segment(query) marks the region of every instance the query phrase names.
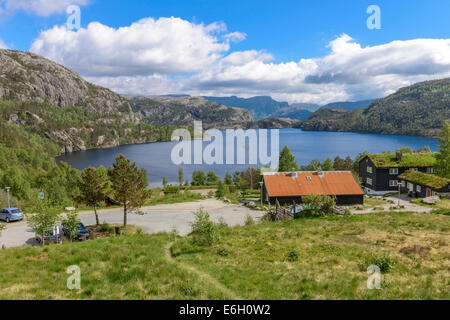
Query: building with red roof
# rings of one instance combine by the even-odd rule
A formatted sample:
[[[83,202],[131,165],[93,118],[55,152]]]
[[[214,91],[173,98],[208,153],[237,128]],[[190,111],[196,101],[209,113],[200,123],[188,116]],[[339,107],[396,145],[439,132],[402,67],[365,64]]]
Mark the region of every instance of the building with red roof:
[[[263,181],[262,196],[265,202],[269,202],[274,205],[277,199],[281,205],[295,203],[299,204],[302,203],[302,197],[313,194],[318,195],[335,196],[338,205],[350,205],[363,204],[364,198],[364,193],[353,175],[350,171],[326,171],[304,172],[306,171],[294,172],[285,172],[263,173]]]

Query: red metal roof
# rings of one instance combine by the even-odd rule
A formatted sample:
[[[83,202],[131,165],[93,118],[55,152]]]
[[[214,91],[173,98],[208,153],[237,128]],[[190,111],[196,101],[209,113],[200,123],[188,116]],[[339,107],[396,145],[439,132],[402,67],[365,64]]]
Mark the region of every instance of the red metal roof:
[[[264,174],[264,180],[265,186],[270,197],[304,196],[313,194],[334,196],[341,195],[363,195],[364,193],[358,184],[350,171],[325,171],[322,176],[319,176],[317,172],[295,172],[295,176],[293,178],[292,173],[272,173]]]

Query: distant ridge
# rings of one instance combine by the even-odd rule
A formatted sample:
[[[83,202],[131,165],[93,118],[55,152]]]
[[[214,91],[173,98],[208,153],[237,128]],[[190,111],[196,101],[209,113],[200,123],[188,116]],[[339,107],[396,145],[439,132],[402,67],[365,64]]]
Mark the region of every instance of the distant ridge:
[[[343,109],[349,111],[351,111],[367,107],[368,106],[377,99],[370,99],[366,100],[351,102],[335,102],[327,104],[319,108],[322,109],[337,109],[335,108]]]

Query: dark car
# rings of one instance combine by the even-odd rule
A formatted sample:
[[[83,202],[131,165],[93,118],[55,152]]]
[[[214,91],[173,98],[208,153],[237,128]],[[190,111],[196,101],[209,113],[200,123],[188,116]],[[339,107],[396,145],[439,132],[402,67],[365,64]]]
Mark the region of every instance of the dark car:
[[[78,222],[77,225],[77,233],[75,237],[76,240],[80,241],[87,240],[90,238],[90,234],[88,229],[80,222]],[[63,224],[63,232],[65,237],[70,238],[70,230],[66,227],[68,226]]]

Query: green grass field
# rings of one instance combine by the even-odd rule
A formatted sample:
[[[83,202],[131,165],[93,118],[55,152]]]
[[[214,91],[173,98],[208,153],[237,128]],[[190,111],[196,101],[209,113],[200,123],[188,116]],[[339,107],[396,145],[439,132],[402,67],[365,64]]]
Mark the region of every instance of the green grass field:
[[[307,218],[277,223],[266,223],[232,228],[221,227],[219,242],[211,247],[197,247],[191,243],[189,237],[182,238],[167,234],[146,235],[140,234],[46,247],[27,247],[0,251],[0,299],[219,299],[223,298],[264,299],[450,299],[450,255],[449,244],[450,218],[444,215],[409,213],[377,213],[373,214],[344,217]],[[390,256],[390,271],[381,274],[381,290],[367,290],[366,285],[368,277],[366,270],[372,259]],[[71,265],[79,265],[82,271],[81,291],[73,291],[66,289],[66,268]]]

